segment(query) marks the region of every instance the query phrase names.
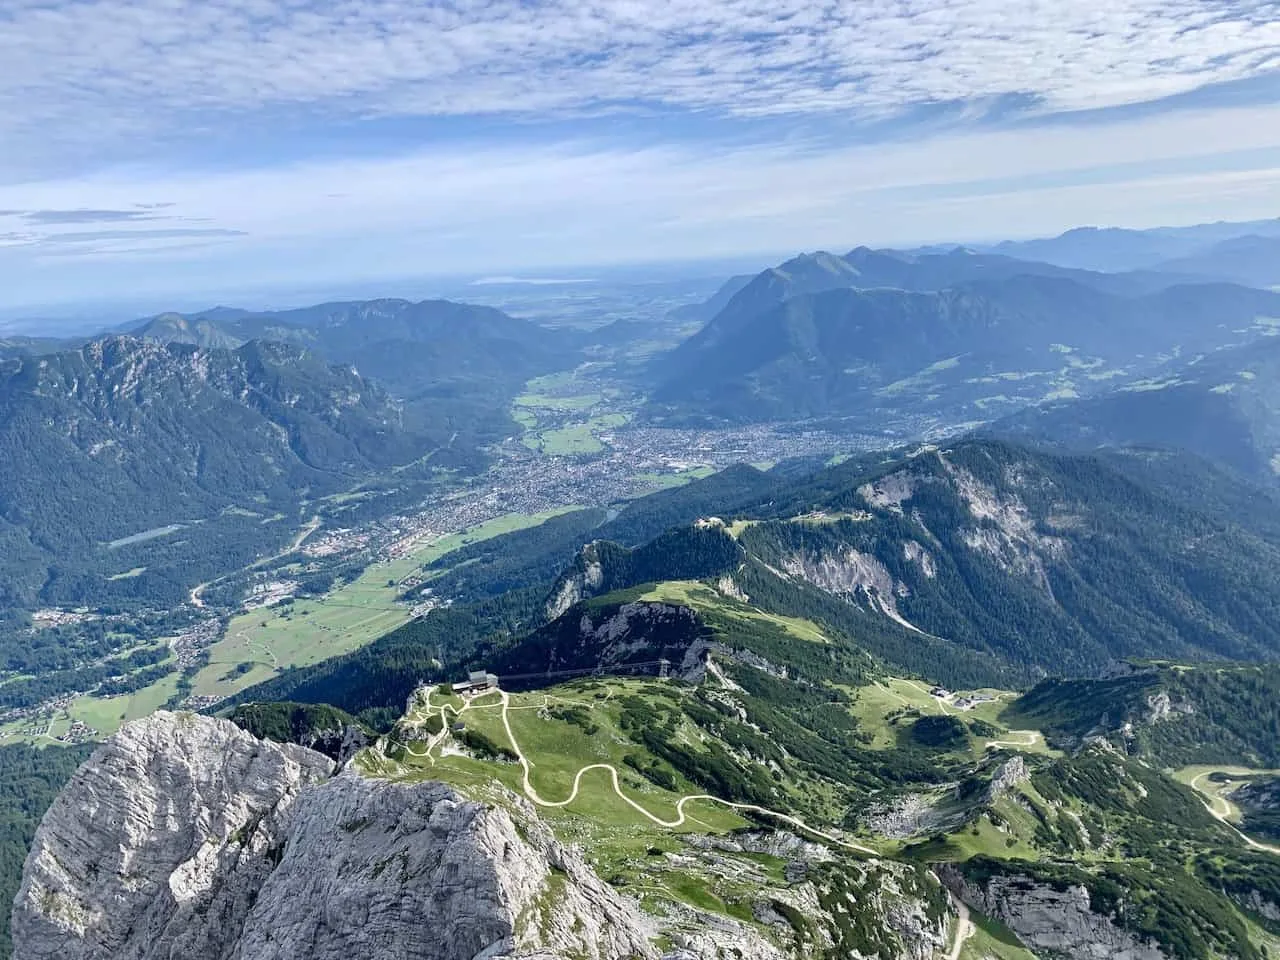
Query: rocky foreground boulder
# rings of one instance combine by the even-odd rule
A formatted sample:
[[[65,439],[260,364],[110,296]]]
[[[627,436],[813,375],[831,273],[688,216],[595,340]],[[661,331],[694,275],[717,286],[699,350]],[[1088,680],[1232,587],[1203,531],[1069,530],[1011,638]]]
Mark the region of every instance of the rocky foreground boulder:
[[[545,826],[513,795],[509,806],[473,802],[441,783],[397,784],[334,771],[331,760],[306,748],[261,741],[227,721],[184,714],[160,713],[126,727],[99,749],[55,801],[38,830],[13,910],[14,960],[360,960],[465,960],[493,956],[656,957],[647,922],[634,905],[601,881],[576,852],[559,844]]]

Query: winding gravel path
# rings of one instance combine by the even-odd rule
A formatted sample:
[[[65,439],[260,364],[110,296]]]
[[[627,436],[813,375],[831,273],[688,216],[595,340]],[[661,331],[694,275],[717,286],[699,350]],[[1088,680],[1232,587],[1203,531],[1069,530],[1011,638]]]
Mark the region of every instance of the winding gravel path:
[[[669,820],[656,815],[622,792],[617,768],[613,764],[601,763],[586,765],[577,771],[569,795],[561,800],[548,800],[542,797],[531,783],[530,773],[534,765],[524,753],[511,727],[509,713],[512,708],[507,691],[498,691],[500,695],[501,718],[505,733],[522,769],[522,789],[528,799],[540,808],[563,808],[574,802],[580,794],[583,776],[597,770],[606,771],[614,792],[619,799],[654,824],[669,829],[681,827],[690,819],[685,810],[686,805],[697,800],[719,804],[730,809],[762,815],[793,827],[801,832],[842,848],[870,856],[880,856],[878,851],[819,830],[790,815],[756,805],[731,802],[708,794],[692,794],[681,797],[675,804],[676,817]],[[431,752],[449,732],[448,714],[459,717],[473,708],[482,709],[500,704],[475,705],[469,699],[460,710],[449,704],[434,706],[427,691],[424,706],[429,715],[438,708],[443,728],[428,741],[425,753],[416,753],[403,745],[415,757],[432,759]],[[976,931],[966,904],[952,896],[957,915],[954,940],[945,960],[959,960],[965,943]],[[1035,742],[1033,733],[1030,743],[1020,745],[1028,746]],[[546,697],[543,706],[548,705],[551,698]]]
[[[1246,844],[1252,848],[1280,855],[1280,847],[1263,844],[1251,838],[1229,821],[1229,807],[1226,800],[1200,789],[1197,785],[1198,781],[1211,774],[1215,771],[1208,771],[1193,778],[1189,785],[1196,791],[1207,811],[1216,819],[1225,825],[1240,837]],[[1217,807],[1218,801],[1228,808],[1228,813],[1220,812]]]
[[[955,938],[952,946],[945,960],[959,960],[965,943],[976,931],[976,926],[971,922],[969,907],[957,898],[951,897],[952,901],[956,908],[958,919]]]
[[[684,806],[693,801],[705,801],[719,804],[734,810],[757,813],[790,825],[803,832],[846,849],[873,856],[879,856],[878,851],[837,837],[809,826],[793,816],[756,805],[731,802],[708,794],[696,794],[683,796],[676,802],[676,818],[668,821],[654,814],[626,795],[621,789],[617,768],[605,763],[587,765],[580,769],[575,776],[570,794],[564,800],[550,801],[541,797],[531,783],[530,774],[533,765],[525,755],[511,728],[509,720],[510,697],[502,690],[502,722],[510,744],[522,767],[522,788],[530,801],[542,808],[560,808],[571,804],[579,794],[583,776],[594,770],[607,771],[614,791],[619,799],[655,824],[667,828],[676,828],[684,825],[687,819]]]

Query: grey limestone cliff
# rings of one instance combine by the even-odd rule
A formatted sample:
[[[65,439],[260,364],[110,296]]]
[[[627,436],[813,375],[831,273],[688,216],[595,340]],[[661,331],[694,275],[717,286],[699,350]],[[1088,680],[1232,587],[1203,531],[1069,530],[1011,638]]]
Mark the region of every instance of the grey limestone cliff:
[[[14,909],[15,960],[362,960],[469,960],[499,956],[656,957],[647,922],[635,907],[600,880],[575,850],[561,846],[525,804],[510,794],[503,804],[476,803],[441,783],[390,784],[349,771],[334,776],[331,760],[304,748],[261,741],[226,721],[162,713],[124,728],[93,755],[55,802],[37,833]]]
[[[29,853],[13,916],[14,955],[21,960],[96,958],[126,960],[163,956],[226,957],[227,931],[243,925],[254,905],[254,898],[285,841],[292,808],[303,788],[331,774],[331,760],[300,747],[264,743],[230,723],[182,714],[161,713],[129,725],[110,739],[83,765],[46,814]]]
[[[1115,923],[1112,918],[1094,909],[1087,888],[1077,885],[1065,885],[1061,888],[1016,875],[988,877],[984,882],[975,882],[953,866],[939,869],[942,879],[955,895],[975,909],[1009,927],[1027,947],[1043,958],[1065,958],[1069,960],[1168,960],[1167,955],[1153,942],[1142,939]]]

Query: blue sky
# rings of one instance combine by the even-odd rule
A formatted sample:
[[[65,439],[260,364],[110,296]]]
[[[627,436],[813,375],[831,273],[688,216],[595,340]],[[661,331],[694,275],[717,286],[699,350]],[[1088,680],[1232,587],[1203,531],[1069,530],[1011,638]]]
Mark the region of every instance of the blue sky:
[[[389,284],[416,275],[571,271],[613,263],[767,255],[795,250],[1039,235],[1086,223],[1141,226],[1280,216],[1280,2],[1194,2],[1190,0],[488,0],[7,0],[0,16],[0,308],[114,298],[184,302],[236,291],[281,289],[314,281]]]

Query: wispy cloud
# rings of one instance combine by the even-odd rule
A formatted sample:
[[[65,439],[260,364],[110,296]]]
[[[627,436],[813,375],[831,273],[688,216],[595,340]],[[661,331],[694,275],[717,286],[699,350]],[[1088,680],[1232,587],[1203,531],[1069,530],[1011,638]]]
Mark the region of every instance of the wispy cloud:
[[[188,124],[234,122],[248,111],[304,106],[334,115],[445,116],[563,112],[652,106],[740,116],[792,114],[872,114],[924,103],[977,102],[1012,96],[1043,111],[1075,110],[1141,102],[1280,69],[1280,3],[1269,0],[889,0],[470,0],[288,0],[10,0],[0,17],[0,140],[35,145],[44,138],[157,133],[180,117]]]
[[[389,274],[400,270],[527,270],[608,260],[1028,233],[1084,221],[1131,222],[1274,213],[1280,146],[1280,0],[453,0],[6,0],[0,6],[0,270],[6,292],[190,284],[193,277]]]
[[[14,248],[27,247],[55,256],[77,253],[89,255],[189,247],[192,239],[211,240],[246,236],[245,231],[223,227],[152,226],[157,222],[203,222],[210,218],[185,216],[165,212],[176,205],[172,202],[133,203],[128,209],[79,208],[22,210],[0,210],[0,227],[5,220],[16,221],[20,229],[0,232],[0,247]],[[87,225],[103,225],[109,228],[92,230],[67,229]]]

